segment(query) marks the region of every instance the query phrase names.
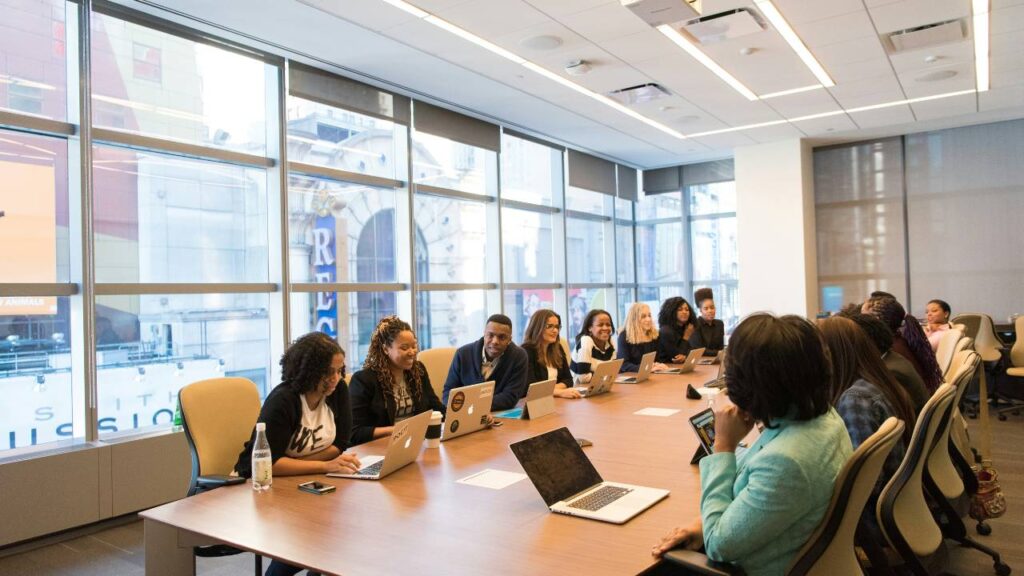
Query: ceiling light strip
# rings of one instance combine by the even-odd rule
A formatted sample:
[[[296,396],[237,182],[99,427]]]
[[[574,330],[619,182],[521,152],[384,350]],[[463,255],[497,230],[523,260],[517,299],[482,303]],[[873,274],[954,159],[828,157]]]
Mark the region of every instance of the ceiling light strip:
[[[754,101],[758,99],[757,95],[709,57],[687,38],[671,26],[663,24],[655,28],[661,33],[721,79],[749,100]]]
[[[831,87],[836,84],[817,60],[770,0],[755,0],[755,4],[781,35],[823,86]]]
[[[976,80],[977,92],[983,92],[989,90],[990,80],[990,65],[989,52],[990,48],[989,27],[990,22],[989,7],[989,0],[973,0],[972,5],[975,60]]]
[[[808,86],[780,91],[761,95],[760,98],[762,100],[791,95],[825,88],[821,83]]]

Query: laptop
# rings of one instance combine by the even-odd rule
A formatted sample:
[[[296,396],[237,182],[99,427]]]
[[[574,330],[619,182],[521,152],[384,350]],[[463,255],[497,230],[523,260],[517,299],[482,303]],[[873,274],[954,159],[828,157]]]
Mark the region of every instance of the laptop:
[[[492,413],[495,418],[518,419],[535,419],[555,412],[553,395],[557,380],[551,379],[530,384],[525,398],[519,401],[517,407],[507,410]]]
[[[719,353],[720,360],[718,363],[717,375],[712,379],[704,383],[703,387],[714,388],[723,388],[726,386],[725,373],[725,350]]]
[[[494,380],[462,387],[450,391],[441,440],[446,441],[486,428],[488,423],[495,384]]]
[[[715,428],[714,424],[715,420],[714,413],[711,408],[707,408],[689,418],[689,423],[697,436],[699,444],[697,449],[690,462],[692,464],[697,464],[704,456],[712,454],[713,450],[715,435]],[[738,457],[746,451],[748,446],[741,441],[734,454]]]
[[[612,387],[616,381],[615,377],[621,367],[624,360],[620,359],[599,363],[594,370],[589,385],[581,386],[576,386],[575,389],[584,397],[591,397],[611,391]]]
[[[567,428],[563,427],[510,445],[511,450],[552,512],[584,517],[617,524],[624,523],[669,495],[669,490],[658,489],[604,481]]]
[[[677,367],[664,370],[657,370],[653,373],[660,374],[679,374],[688,373],[693,371],[698,361],[702,356],[705,348],[697,348],[690,351],[679,368]]]
[[[390,474],[415,461],[419,454],[429,423],[432,411],[428,410],[396,423],[390,439],[386,453],[382,456],[377,455],[367,456],[360,458],[362,468],[355,473],[327,473],[329,477],[379,480]]]
[[[615,379],[617,383],[639,383],[647,380],[649,376],[656,357],[656,352],[650,352],[643,355],[640,362],[639,369],[636,376],[621,376]]]
[[[718,352],[715,356],[710,356],[705,358],[701,358],[697,363],[701,365],[709,365],[720,364],[722,357],[724,353],[724,349]]]

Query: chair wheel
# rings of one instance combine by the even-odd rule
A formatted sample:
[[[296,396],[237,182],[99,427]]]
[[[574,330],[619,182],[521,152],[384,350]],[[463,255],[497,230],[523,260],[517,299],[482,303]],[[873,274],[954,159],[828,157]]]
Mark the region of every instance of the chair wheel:
[[[998,576],[1009,576],[1011,573],[1011,568],[1007,564],[1000,562],[994,563],[994,570]]]
[[[1004,414],[1000,414],[997,418],[1001,421],[1005,421],[1007,420],[1007,416]]]
[[[983,521],[977,523],[976,530],[980,535],[987,536],[991,534],[992,530],[991,526]]]

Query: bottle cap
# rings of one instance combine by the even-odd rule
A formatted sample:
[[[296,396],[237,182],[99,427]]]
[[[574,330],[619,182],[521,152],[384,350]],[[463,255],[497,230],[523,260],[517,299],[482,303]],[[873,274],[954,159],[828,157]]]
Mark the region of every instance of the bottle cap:
[[[259,422],[257,423],[256,424],[256,431],[258,432],[265,431],[267,425],[263,422]]]

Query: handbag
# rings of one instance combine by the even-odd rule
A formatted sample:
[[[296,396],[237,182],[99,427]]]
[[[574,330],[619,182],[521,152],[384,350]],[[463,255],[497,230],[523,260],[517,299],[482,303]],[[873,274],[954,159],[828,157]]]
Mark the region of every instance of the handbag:
[[[998,473],[992,464],[991,457],[991,424],[989,418],[987,385],[984,365],[982,363],[979,387],[979,416],[981,427],[981,464],[972,467],[978,482],[978,488],[976,493],[972,495],[969,513],[971,517],[980,522],[987,519],[1000,517],[1004,515],[1007,507],[1006,500],[998,481]]]

